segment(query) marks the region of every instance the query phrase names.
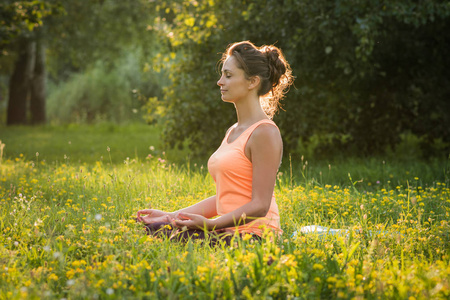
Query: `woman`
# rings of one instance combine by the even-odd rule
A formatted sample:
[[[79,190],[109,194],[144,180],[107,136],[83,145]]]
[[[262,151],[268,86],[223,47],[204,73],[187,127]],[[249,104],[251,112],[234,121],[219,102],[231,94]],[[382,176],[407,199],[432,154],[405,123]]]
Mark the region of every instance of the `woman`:
[[[238,121],[227,132],[221,145],[208,161],[208,169],[216,184],[216,194],[194,205],[172,212],[166,212],[154,209],[138,210],[137,219],[145,224],[149,232],[153,234],[157,232],[180,239],[190,238],[206,238],[230,240],[230,233],[249,234],[261,236],[265,227],[271,229],[281,235],[280,220],[274,194],[276,176],[282,157],[282,140],[279,130],[271,119],[278,108],[279,101],[292,83],[293,79],[290,67],[279,49],[274,46],[257,47],[248,41],[231,44],[222,57],[222,75],[217,83],[220,88],[222,100],[234,104]],[[176,227],[173,231],[167,223]]]

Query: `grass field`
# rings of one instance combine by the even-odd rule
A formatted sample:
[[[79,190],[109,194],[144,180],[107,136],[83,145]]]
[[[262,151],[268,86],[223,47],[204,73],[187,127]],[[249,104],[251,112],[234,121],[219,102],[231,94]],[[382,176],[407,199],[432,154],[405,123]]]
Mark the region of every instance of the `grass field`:
[[[0,168],[0,299],[131,299],[135,298],[162,299],[287,299],[448,299],[450,294],[450,192],[447,161],[411,162],[385,160],[381,158],[362,160],[308,162],[297,157],[285,158],[275,191],[282,219],[283,237],[274,240],[268,232],[263,242],[256,243],[246,237],[235,241],[232,247],[210,247],[198,242],[182,244],[148,236],[132,218],[137,210],[149,206],[166,210],[174,210],[194,203],[213,194],[216,187],[202,163],[183,162],[183,152],[163,152],[156,128],[138,125],[118,126],[117,125],[1,128],[0,138],[5,145]],[[347,234],[333,235],[301,234],[300,228],[308,224],[348,230]]]

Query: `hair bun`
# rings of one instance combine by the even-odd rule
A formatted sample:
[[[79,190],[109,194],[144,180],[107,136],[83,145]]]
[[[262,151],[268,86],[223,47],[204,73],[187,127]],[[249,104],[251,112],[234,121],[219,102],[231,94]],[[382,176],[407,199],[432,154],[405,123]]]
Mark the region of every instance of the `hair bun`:
[[[266,46],[265,53],[268,60],[269,69],[270,73],[270,80],[272,84],[273,87],[277,86],[279,83],[281,76],[283,76],[286,72],[286,67],[282,60],[280,58],[280,54],[279,50],[275,47],[270,46]]]

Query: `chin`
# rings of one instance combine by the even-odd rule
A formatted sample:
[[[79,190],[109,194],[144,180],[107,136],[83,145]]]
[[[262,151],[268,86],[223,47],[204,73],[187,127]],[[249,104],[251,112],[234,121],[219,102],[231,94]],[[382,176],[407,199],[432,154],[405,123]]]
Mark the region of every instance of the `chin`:
[[[235,99],[227,97],[222,95],[221,98],[223,102],[231,103],[235,103]]]

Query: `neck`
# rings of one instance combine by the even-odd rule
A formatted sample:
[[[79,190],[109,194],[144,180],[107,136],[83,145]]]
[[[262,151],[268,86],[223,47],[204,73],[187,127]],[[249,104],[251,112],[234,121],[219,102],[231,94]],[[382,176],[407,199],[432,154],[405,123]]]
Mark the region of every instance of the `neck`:
[[[258,95],[250,98],[245,101],[238,101],[235,105],[237,116],[238,126],[248,126],[254,123],[263,119],[267,119],[268,118],[261,107]]]

